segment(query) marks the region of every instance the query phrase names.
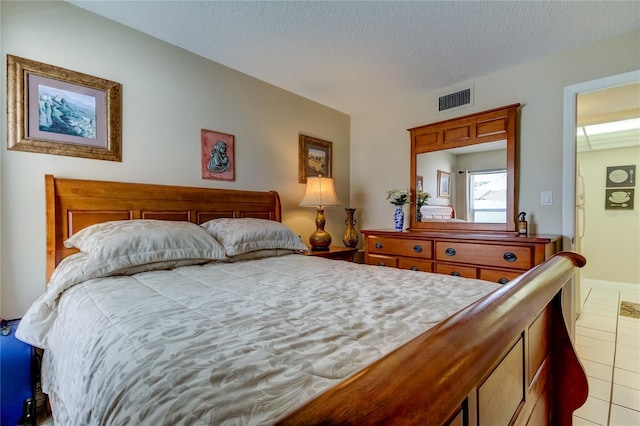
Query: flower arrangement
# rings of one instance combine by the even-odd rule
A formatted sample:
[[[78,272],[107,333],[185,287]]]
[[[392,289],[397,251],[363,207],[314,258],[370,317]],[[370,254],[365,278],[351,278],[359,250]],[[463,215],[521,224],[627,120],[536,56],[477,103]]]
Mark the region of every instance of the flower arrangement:
[[[397,206],[401,206],[409,202],[410,192],[407,188],[403,188],[399,189],[392,189],[387,192],[387,199],[393,204]]]
[[[416,204],[420,207],[426,204],[427,204],[428,200],[431,196],[429,193],[421,190],[418,190],[416,196]]]

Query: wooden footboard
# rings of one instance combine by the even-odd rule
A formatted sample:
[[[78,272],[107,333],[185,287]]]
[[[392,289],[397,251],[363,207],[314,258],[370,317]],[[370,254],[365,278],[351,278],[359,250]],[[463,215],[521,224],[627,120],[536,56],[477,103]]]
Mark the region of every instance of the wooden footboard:
[[[332,424],[351,425],[374,424],[431,425],[454,424],[497,426],[510,424],[555,425],[571,425],[573,411],[583,404],[588,394],[586,377],[572,346],[563,315],[562,293],[573,277],[574,266],[582,267],[585,263],[584,257],[574,253],[562,252],[491,294],[449,318],[375,363],[281,419],[277,424],[288,425]]]

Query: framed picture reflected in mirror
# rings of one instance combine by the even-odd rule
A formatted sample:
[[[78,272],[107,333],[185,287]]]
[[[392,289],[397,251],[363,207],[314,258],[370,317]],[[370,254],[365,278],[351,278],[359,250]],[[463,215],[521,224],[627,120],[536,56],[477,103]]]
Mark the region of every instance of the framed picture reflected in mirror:
[[[437,170],[437,183],[438,181],[437,194],[438,198],[450,198],[451,177],[450,173],[441,170]]]

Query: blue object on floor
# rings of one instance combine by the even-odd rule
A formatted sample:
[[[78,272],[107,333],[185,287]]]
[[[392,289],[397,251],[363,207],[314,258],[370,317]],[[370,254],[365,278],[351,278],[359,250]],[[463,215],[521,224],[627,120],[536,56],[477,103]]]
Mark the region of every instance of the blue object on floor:
[[[20,320],[11,321],[2,321],[0,328],[0,425],[6,426],[23,425],[35,425],[35,379],[34,374],[35,348],[19,340],[14,336]]]

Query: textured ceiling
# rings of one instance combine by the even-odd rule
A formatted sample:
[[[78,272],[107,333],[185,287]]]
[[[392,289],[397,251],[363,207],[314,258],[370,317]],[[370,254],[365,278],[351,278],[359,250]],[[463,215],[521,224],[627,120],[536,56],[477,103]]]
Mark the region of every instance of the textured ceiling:
[[[74,1],[70,3],[274,85],[349,114],[355,114],[380,105],[387,100],[438,89],[561,50],[579,46],[632,31],[640,27],[640,2],[634,1],[376,1]]]

